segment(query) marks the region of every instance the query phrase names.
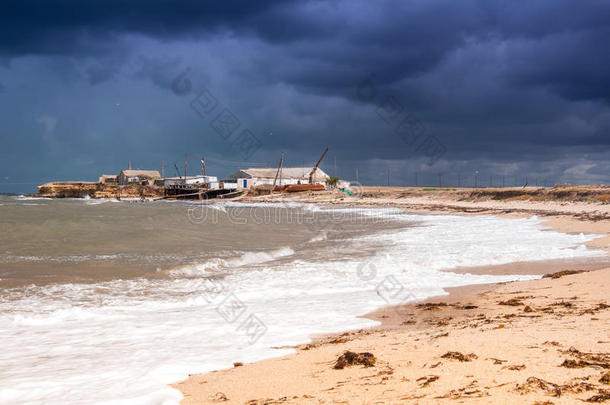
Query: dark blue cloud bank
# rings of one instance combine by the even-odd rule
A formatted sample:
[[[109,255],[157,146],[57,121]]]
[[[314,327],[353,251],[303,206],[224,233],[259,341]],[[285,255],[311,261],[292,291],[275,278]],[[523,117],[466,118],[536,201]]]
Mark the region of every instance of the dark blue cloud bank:
[[[312,164],[327,145],[331,148],[322,168],[353,181],[357,167],[363,184],[386,184],[388,171],[392,185],[413,184],[416,172],[419,184],[453,184],[472,185],[476,171],[480,185],[494,184],[533,183],[606,183],[610,181],[610,55],[607,44],[610,33],[610,3],[606,1],[539,1],[535,2],[483,1],[219,1],[21,1],[3,1],[0,16],[0,191],[29,192],[40,182],[64,179],[96,179],[99,173],[116,173],[131,161],[134,167],[159,169],[163,159],[171,173],[187,151],[195,174],[201,153],[206,155],[209,171],[222,177],[243,166],[275,165],[284,150],[289,165]]]

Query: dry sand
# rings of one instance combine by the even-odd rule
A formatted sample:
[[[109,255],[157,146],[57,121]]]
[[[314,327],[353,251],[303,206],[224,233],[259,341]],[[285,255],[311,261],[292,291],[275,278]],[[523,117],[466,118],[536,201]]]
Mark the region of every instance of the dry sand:
[[[385,308],[367,316],[383,323],[377,328],[318,338],[311,344],[298,347],[295,354],[196,376],[174,386],[184,393],[183,404],[222,403],[249,404],[311,404],[476,403],[570,404],[583,402],[610,402],[610,257],[602,259],[525,263],[461,270],[488,274],[515,273],[543,274],[566,270],[598,270],[532,281],[449,289],[450,295],[415,305]],[[417,211],[471,214],[473,209],[480,213],[515,216],[544,215],[552,227],[563,232],[581,232],[604,234],[589,245],[610,251],[608,204],[552,202],[543,203],[520,201],[509,209],[500,201],[469,203],[463,208],[459,202],[438,200],[417,205]],[[372,366],[370,355],[360,356],[369,366],[358,364],[335,369],[336,360],[347,351],[373,354],[375,361]],[[415,209],[391,198],[381,198],[361,204]],[[326,197],[301,195],[300,200],[324,203],[351,203]]]

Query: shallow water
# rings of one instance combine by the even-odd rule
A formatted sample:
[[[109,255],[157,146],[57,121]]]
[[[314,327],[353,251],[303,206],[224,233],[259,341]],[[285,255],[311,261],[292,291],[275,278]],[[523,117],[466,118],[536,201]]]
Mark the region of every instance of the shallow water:
[[[537,219],[410,215],[394,209],[333,209],[301,204],[245,204],[230,202],[201,205],[177,202],[133,203],[91,200],[53,200],[1,197],[0,202],[0,339],[0,403],[176,403],[181,394],[165,385],[195,373],[231,366],[234,361],[248,362],[289,352],[271,348],[306,342],[309,335],[376,325],[373,321],[356,317],[384,305],[397,304],[444,293],[443,287],[531,278],[536,276],[496,276],[461,274],[440,270],[514,262],[602,255],[578,244],[592,239],[593,235],[569,235],[544,230]]]

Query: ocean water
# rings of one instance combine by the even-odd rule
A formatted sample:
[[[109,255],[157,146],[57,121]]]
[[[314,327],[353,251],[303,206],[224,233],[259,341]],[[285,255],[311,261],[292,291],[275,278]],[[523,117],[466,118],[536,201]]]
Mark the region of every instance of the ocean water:
[[[472,284],[538,278],[525,275],[492,276],[457,273],[450,269],[525,261],[599,256],[603,253],[587,249],[581,244],[596,237],[592,235],[568,235],[546,229],[538,218],[508,219],[488,216],[412,215],[393,209],[326,208],[307,204],[254,204],[227,202],[201,205],[181,202],[140,203],[97,200],[53,200],[18,197],[0,197],[0,396],[0,403],[89,404],[176,404],[182,395],[167,385],[184,379],[189,374],[230,367],[236,361],[247,362],[290,353],[281,347],[308,342],[310,335],[374,326],[377,322],[357,317],[378,308],[445,294],[443,288]]]

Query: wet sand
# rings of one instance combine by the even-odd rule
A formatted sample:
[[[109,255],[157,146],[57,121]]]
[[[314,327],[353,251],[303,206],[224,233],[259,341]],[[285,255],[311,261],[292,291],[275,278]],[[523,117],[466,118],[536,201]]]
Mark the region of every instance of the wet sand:
[[[418,304],[384,308],[365,316],[382,322],[375,328],[316,338],[310,344],[301,346],[291,355],[192,377],[174,386],[184,393],[184,404],[218,403],[253,404],[291,403],[296,404],[343,403],[358,404],[417,403],[516,403],[569,404],[582,401],[602,402],[610,399],[610,272],[608,257],[594,259],[524,263],[458,270],[481,274],[548,274],[566,270],[586,271],[555,278],[547,277],[539,280],[447,289],[449,295],[430,299]],[[546,203],[542,209],[539,204],[520,201],[518,211],[502,208],[502,202],[492,202],[493,207],[480,205],[477,213],[471,212],[473,207],[443,209],[437,204],[419,207],[416,211],[430,213],[489,214],[515,216],[544,215],[553,229],[571,233],[595,233],[604,235],[587,245],[610,252],[610,220],[598,217],[609,210],[607,204],[582,204]],[[337,359],[347,351],[371,354],[376,359],[372,366],[357,364],[335,369]],[[376,202],[375,206],[395,206],[414,210],[388,200]],[[313,201],[302,195],[300,200]]]

